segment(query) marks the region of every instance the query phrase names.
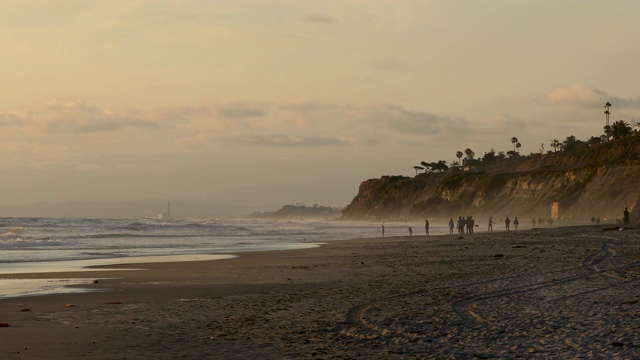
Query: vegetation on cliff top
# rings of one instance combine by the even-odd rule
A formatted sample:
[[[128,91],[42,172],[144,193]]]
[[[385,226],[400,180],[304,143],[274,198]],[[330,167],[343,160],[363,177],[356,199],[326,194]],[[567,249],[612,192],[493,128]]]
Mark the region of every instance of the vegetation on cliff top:
[[[293,204],[291,205],[285,205],[275,212],[258,212],[250,215],[251,218],[276,219],[291,219],[310,218],[331,219],[340,216],[342,208],[337,208],[322,206],[315,204],[311,207],[308,207],[302,204]]]
[[[464,159],[461,150],[456,154],[462,163],[445,169],[442,161],[431,163],[422,161],[422,167],[416,167],[416,177],[388,176],[363,182],[358,195],[343,212],[343,218],[366,218],[379,219],[406,218],[436,215],[449,216],[461,210],[477,213],[491,213],[507,208],[522,214],[547,213],[552,201],[561,203],[563,209],[572,209],[566,216],[584,216],[593,208],[604,214],[612,206],[619,207],[620,203],[637,202],[629,193],[617,191],[618,186],[628,190],[637,187],[640,170],[640,134],[624,123],[616,124],[601,138],[594,137],[584,142],[570,136],[562,143],[554,139],[551,143],[554,150],[522,156],[512,149],[509,155],[497,153],[492,149],[481,158],[475,158],[473,151],[468,148]],[[514,149],[518,149],[518,140],[513,137]],[[418,173],[422,168],[426,171]]]

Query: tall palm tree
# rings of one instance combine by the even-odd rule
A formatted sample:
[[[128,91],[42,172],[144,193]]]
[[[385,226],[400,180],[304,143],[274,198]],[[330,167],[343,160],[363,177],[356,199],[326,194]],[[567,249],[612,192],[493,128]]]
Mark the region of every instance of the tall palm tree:
[[[461,160],[464,155],[462,151],[457,151],[456,156],[459,160],[458,159],[459,165],[462,165]]]
[[[605,107],[606,110],[604,112],[606,121],[605,130],[605,135],[607,135],[607,140],[608,140],[611,134],[606,131],[611,129],[610,128],[609,119],[611,103],[609,102],[607,102],[604,107]]]
[[[513,137],[512,136],[511,141],[514,145],[514,153],[516,150],[516,144],[518,141],[517,137]]]
[[[519,150],[521,146],[521,144],[522,143],[518,142],[515,144],[515,148],[519,149],[517,151],[519,154]]]

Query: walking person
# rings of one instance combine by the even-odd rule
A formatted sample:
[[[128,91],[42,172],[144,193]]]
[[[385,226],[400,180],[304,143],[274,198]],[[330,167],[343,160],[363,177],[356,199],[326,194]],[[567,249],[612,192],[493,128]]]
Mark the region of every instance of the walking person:
[[[429,225],[430,225],[428,220],[425,220],[425,230],[427,237],[429,234]]]
[[[411,227],[408,227],[409,235],[411,237],[413,233],[413,231]]]
[[[386,226],[382,225],[382,236],[384,239],[385,235],[385,227]]]
[[[506,231],[509,231],[510,229],[510,225],[511,221],[508,216],[507,218],[506,216],[505,223]]]
[[[493,217],[490,217],[488,223],[488,232],[492,232],[493,230],[493,229],[492,225],[495,224],[495,223],[492,218]]]
[[[513,222],[514,226],[514,228],[517,232],[519,226],[519,222],[517,217],[516,216]]]
[[[450,234],[453,234],[454,229],[455,225],[453,220],[451,217],[449,223]]]

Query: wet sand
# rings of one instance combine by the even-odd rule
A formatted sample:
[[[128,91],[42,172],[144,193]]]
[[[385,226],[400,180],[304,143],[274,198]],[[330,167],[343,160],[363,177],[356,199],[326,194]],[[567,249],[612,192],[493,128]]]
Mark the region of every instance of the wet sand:
[[[587,226],[556,229],[538,229],[516,232],[477,233],[472,235],[420,236],[336,241],[314,249],[245,253],[234,259],[196,262],[152,263],[112,267],[144,268],[149,270],[136,271],[24,274],[23,278],[87,278],[92,288],[104,291],[0,299],[0,323],[8,323],[10,327],[0,327],[0,359],[205,359],[362,358],[385,359],[428,358],[458,359],[497,358],[640,358],[640,231],[602,231],[606,226]],[[92,279],[113,278],[93,284]],[[16,278],[15,274],[0,277]]]

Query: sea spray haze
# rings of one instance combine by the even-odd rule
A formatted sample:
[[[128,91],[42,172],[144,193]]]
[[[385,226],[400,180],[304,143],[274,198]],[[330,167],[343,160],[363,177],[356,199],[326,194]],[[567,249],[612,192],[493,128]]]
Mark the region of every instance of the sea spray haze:
[[[380,236],[380,223],[333,221],[279,221],[259,219],[211,220],[193,219],[180,220],[174,219],[63,219],[41,218],[1,218],[0,223],[0,263],[77,260],[210,253],[231,253],[244,251],[285,249],[298,247],[305,243]],[[387,227],[387,235],[406,235],[407,226],[418,228],[420,224],[390,223]],[[434,224],[432,231],[438,232],[439,228]],[[440,231],[444,234],[444,223]]]

